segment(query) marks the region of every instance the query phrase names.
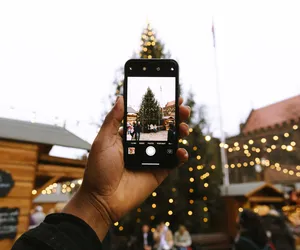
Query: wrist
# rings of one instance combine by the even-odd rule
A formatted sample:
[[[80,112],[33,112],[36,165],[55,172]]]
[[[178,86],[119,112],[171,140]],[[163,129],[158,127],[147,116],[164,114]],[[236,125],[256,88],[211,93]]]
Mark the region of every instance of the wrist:
[[[71,199],[67,204],[63,210],[64,214],[65,213],[71,214],[81,219],[87,223],[95,232],[100,240],[101,241],[103,240],[112,223],[109,215],[105,207],[91,194],[87,192],[81,187],[77,192]]]

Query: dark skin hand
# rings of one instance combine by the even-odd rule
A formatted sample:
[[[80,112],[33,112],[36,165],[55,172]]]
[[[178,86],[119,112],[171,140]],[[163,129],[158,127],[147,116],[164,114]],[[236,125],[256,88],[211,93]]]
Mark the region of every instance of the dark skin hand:
[[[86,167],[82,184],[79,190],[65,207],[63,212],[75,215],[83,220],[93,228],[100,240],[103,240],[111,224],[120,219],[131,210],[140,204],[160,185],[170,172],[170,170],[164,169],[158,169],[150,171],[133,171],[129,170],[124,167],[123,154],[122,129],[119,129],[124,116],[124,104],[123,97],[120,96],[112,109],[106,117],[99,133],[93,143],[88,159],[87,167]],[[182,105],[184,99],[180,98],[179,103],[180,124],[179,128],[181,136],[186,136],[190,133],[188,125],[182,122],[188,118],[190,114],[190,108]],[[177,157],[181,163],[185,162],[188,158],[188,152],[184,149],[180,148],[177,152]]]

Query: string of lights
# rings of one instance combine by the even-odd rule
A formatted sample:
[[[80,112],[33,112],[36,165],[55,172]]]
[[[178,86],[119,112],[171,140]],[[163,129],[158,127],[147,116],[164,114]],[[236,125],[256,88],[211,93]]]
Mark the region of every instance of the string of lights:
[[[284,131],[282,133],[271,135],[267,135],[272,139],[268,139],[264,137],[261,138],[257,138],[247,139],[247,144],[245,141],[244,143],[236,141],[231,145],[227,144],[220,144],[220,147],[223,147],[229,150],[227,151],[230,153],[241,150],[241,148],[248,150],[251,146],[252,151],[254,151],[258,152],[262,149],[259,147],[255,147],[252,145],[257,144],[263,144],[264,148],[270,142],[271,146],[266,148],[266,151],[269,153],[273,150],[280,148],[283,150],[289,151],[293,151],[295,146],[296,146],[296,142],[292,140],[289,144],[289,145],[285,144],[277,145],[276,144],[280,139],[280,137],[287,138],[293,137],[292,136],[294,131],[298,130],[299,126],[296,124],[294,124],[291,129],[292,130]]]
[[[295,170],[282,167],[282,165],[278,162],[271,163],[270,160],[266,159],[261,159],[257,157],[254,160],[235,163],[228,164],[224,167],[229,168],[229,167],[233,169],[238,168],[251,166],[260,165],[265,166],[277,171],[288,175],[300,177],[300,165],[297,165]]]

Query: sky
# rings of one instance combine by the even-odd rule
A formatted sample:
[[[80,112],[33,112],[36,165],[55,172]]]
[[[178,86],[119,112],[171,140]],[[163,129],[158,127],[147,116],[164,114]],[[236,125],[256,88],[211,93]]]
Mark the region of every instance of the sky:
[[[299,5],[298,1],[247,1],[151,0],[151,3],[136,0],[88,1],[65,0],[9,1],[0,1],[0,85],[1,89],[0,108],[0,116],[51,123],[61,125],[66,120],[66,128],[91,143],[98,129],[92,124],[100,122],[102,116],[110,107],[109,97],[114,91],[112,83],[119,68],[139,49],[141,33],[147,22],[151,23],[159,38],[180,66],[180,79],[183,86],[184,96],[190,91],[194,93],[197,104],[207,106],[207,116],[214,134],[219,135],[219,118],[222,113],[225,134],[232,135],[239,133],[239,123],[245,121],[252,108],[257,108],[300,94],[300,77],[299,64],[300,56]],[[211,27],[213,18],[215,26],[216,51],[213,47]],[[217,89],[221,95],[221,113],[219,112]],[[219,80],[217,88],[216,75]]]
[[[128,80],[128,100],[127,98],[128,105],[138,111],[140,107],[143,97],[147,91],[148,86],[151,89],[157,101],[160,103],[161,107],[165,106],[167,102],[174,101],[175,97],[175,91],[176,87],[175,82],[175,77],[129,77]]]

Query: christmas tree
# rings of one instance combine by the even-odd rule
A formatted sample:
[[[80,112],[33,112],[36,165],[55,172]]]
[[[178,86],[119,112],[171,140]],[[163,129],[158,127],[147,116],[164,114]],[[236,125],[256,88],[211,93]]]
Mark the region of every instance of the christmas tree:
[[[219,149],[219,140],[207,135],[208,131],[208,126],[205,115],[204,108],[196,105],[193,94],[189,94],[186,104],[190,106],[192,110],[191,118],[187,121],[190,127],[190,135],[186,138],[179,140],[179,146],[186,148],[190,155],[189,161],[180,168],[174,170],[158,189],[153,192],[151,196],[146,199],[144,203],[122,219],[120,222],[115,223],[115,232],[124,235],[131,235],[140,231],[141,225],[145,223],[154,228],[163,220],[174,232],[180,224],[185,224],[192,233],[207,232],[213,230],[213,218],[217,218],[219,205],[219,187],[222,177]],[[157,39],[153,30],[149,23],[141,36],[141,50],[139,54],[140,58],[167,58],[170,56],[165,53],[163,44]],[[149,88],[143,98],[141,107],[138,114],[138,120],[142,121],[142,124],[151,123],[155,124],[160,117],[159,106],[151,89]],[[115,95],[122,94],[123,78],[119,81],[115,81],[116,90]]]
[[[195,102],[193,94],[189,93],[186,104],[191,107],[191,115],[188,121],[190,128],[190,135],[182,140],[179,141],[180,145],[188,151],[190,156],[189,160],[184,166],[179,169],[179,173],[180,179],[177,184],[179,194],[178,204],[176,214],[180,219],[179,223],[185,224],[191,232],[197,233],[201,232],[203,233],[211,231],[214,229],[215,223],[214,218],[218,217],[220,206],[220,195],[219,186],[221,183],[222,173],[221,168],[219,144],[219,140],[209,135],[208,124],[206,118],[204,106],[198,107]]]
[[[138,114],[137,118],[141,123],[144,129],[147,128],[147,125],[154,124],[159,124],[162,117],[161,111],[158,102],[155,97],[154,94],[150,88],[148,86],[147,91],[143,97]]]
[[[150,24],[148,23],[141,36],[141,48],[139,54],[134,56],[141,58],[149,58],[147,59],[156,58],[161,59],[170,57],[170,54],[165,52],[164,48],[164,44],[158,39],[157,38],[155,32],[152,28]],[[121,68],[117,70],[115,79],[113,83],[116,88],[115,92],[114,97],[118,95],[122,95],[123,93],[124,71],[123,68]]]

